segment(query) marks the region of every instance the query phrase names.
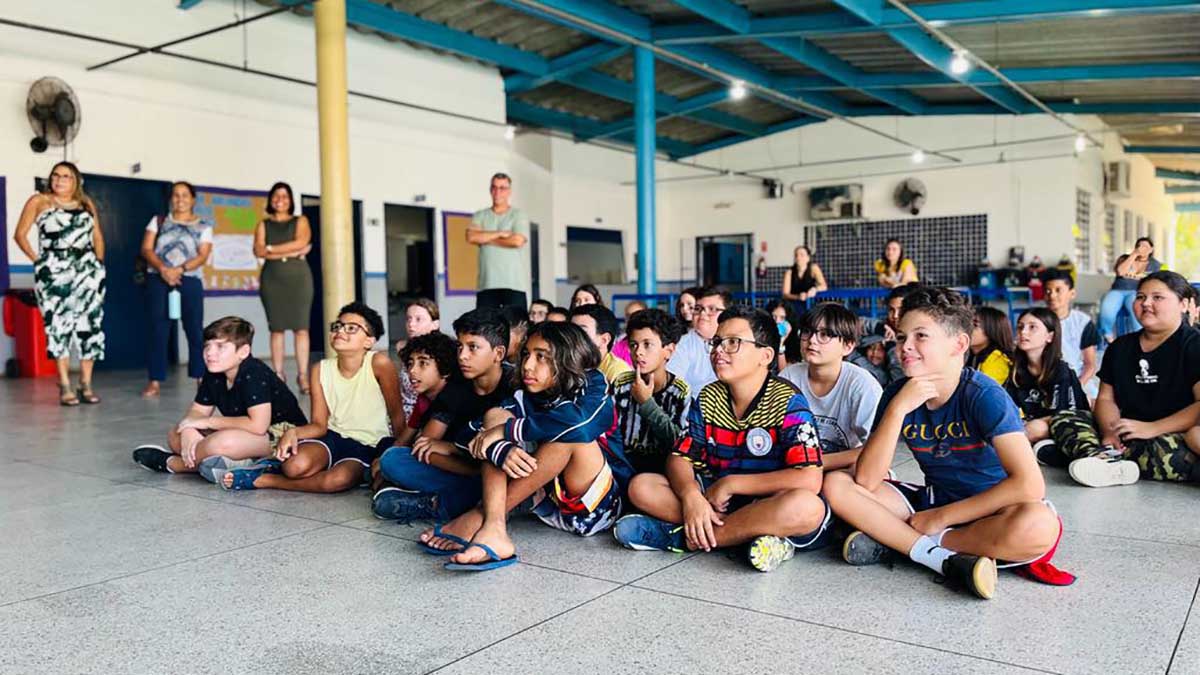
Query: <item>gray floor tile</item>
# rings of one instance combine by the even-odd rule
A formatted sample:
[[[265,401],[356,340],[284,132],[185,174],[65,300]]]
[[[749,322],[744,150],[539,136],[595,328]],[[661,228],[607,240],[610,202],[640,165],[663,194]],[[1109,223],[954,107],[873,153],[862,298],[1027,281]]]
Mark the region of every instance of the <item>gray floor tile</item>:
[[[10,512],[0,510],[0,532],[4,532],[4,544],[0,549],[0,569],[5,583],[0,584],[0,604],[29,598],[271,539],[322,526],[313,521],[235,507],[152,489],[126,485],[123,491],[56,505]]]
[[[0,513],[12,514],[25,509],[61,505],[92,499],[102,495],[126,491],[128,486],[109,480],[86,476],[23,462],[9,462],[0,467]]]
[[[869,637],[773,616],[625,587],[436,672],[442,674],[492,672],[518,673],[583,672],[648,673],[849,673],[1024,673],[1037,672],[985,660]]]
[[[1194,597],[1188,621],[1181,635],[1173,657],[1169,671],[1169,675],[1191,675],[1200,672],[1200,597]]]
[[[356,489],[334,495],[305,493],[275,490],[226,491],[196,475],[175,475],[149,474],[149,478],[142,479],[141,484],[156,487],[177,493],[217,500],[231,505],[242,506],[331,523],[342,523],[370,516],[370,493],[364,489]]]
[[[771,575],[758,574],[736,562],[717,555],[699,556],[637,582],[637,586],[773,613],[873,635],[1057,672],[1145,672],[1165,669],[1169,655],[1162,636],[1179,634],[1200,569],[1200,561],[1193,548],[1068,533],[1055,563],[1080,577],[1071,588],[1046,587],[1004,572],[996,599],[986,602],[932,581],[933,574],[910,563],[859,568],[845,566],[830,549],[801,555]]]
[[[443,570],[439,559],[419,553],[405,542],[360,531],[336,527],[6,607],[0,609],[0,664],[13,663],[23,672],[186,673],[419,673],[443,665],[615,588],[613,584],[523,565],[480,575],[457,574]]]
[[[1200,518],[1179,518],[1179,513],[1193,510],[1200,499],[1200,489],[1195,485],[1141,481],[1133,485],[1099,489],[1083,487],[1075,483],[1064,470],[1043,468],[1047,486],[1047,494],[1063,518],[1067,528],[1072,531],[1145,539],[1196,546],[1200,546]]]

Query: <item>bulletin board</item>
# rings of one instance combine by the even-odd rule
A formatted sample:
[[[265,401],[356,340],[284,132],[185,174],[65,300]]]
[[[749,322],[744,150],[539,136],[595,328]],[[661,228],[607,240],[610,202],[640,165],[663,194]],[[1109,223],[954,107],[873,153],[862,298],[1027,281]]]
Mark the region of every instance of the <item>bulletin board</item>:
[[[471,225],[473,214],[442,211],[445,264],[445,295],[457,295],[461,296],[476,295],[478,291],[478,269],[479,247],[468,243],[466,239],[466,231]]]
[[[243,191],[210,187],[197,187],[195,213],[214,225],[212,254],[202,270],[206,295],[252,295],[258,292],[261,262],[254,254],[253,247],[256,226],[265,216],[267,193],[260,191]]]

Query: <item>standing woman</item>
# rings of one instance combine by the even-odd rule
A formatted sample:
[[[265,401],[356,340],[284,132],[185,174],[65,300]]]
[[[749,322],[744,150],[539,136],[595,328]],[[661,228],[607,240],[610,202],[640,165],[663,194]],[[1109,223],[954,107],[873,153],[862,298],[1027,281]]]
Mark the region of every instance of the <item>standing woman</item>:
[[[792,267],[785,271],[782,283],[782,295],[783,299],[791,302],[796,313],[801,315],[804,310],[804,304],[818,293],[827,290],[828,286],[820,268],[812,259],[812,252],[806,245],[799,245],[794,250],[794,262]]]
[[[887,239],[881,258],[875,261],[874,268],[880,285],[885,288],[893,288],[918,281],[917,271],[914,263],[909,259],[905,258],[902,246],[899,240],[895,238]]]
[[[49,354],[57,361],[61,406],[77,406],[81,401],[92,404],[101,402],[92,389],[93,361],[105,358],[105,337],[102,326],[105,293],[104,242],[94,204],[83,191],[81,174],[74,164],[64,161],[54,165],[49,178],[49,191],[31,196],[23,208],[14,237],[17,245],[34,264],[36,294],[44,322]],[[70,348],[73,337],[78,341],[81,361],[80,387],[73,391],[69,378]],[[28,232],[37,225],[40,256],[28,243]]]
[[[158,396],[167,371],[167,347],[172,324],[168,311],[168,294],[174,290],[180,293],[182,321],[188,344],[188,376],[199,381],[206,371],[203,358],[203,283],[201,269],[209,257],[212,247],[212,225],[194,213],[196,197],[194,187],[184,180],[172,184],[169,215],[164,218],[154,217],[146,227],[140,252],[148,264],[146,290],[151,326],[151,342],[148,357],[149,382],[141,394],[145,399]]]
[[[256,227],[254,249],[255,255],[266,260],[261,273],[260,294],[268,320],[272,366],[280,378],[286,382],[284,367],[285,353],[285,331],[292,330],[294,335],[294,351],[298,369],[297,384],[302,394],[309,394],[309,321],[314,292],[312,273],[304,256],[311,248],[311,228],[306,216],[293,214],[295,204],[292,189],[287,183],[277,182],[270,190],[267,209],[268,216]]]
[[[1135,331],[1140,330],[1141,326],[1133,312],[1133,305],[1140,280],[1162,268],[1162,263],[1155,258],[1153,241],[1146,236],[1137,239],[1133,250],[1119,257],[1113,268],[1116,275],[1109,291],[1103,296],[1099,312],[1099,332],[1110,343],[1117,337],[1115,328],[1117,317],[1122,307],[1128,312]]]

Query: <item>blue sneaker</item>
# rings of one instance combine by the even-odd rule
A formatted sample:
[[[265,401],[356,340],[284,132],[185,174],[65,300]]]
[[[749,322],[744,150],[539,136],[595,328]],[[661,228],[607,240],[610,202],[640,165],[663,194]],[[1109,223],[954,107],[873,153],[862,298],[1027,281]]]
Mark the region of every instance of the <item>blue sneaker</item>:
[[[435,494],[406,490],[396,487],[386,487],[374,494],[372,501],[372,509],[375,517],[384,520],[396,520],[406,524],[416,520],[438,520],[439,516]]]
[[[626,548],[645,551],[652,550],[682,553],[687,551],[682,525],[676,525],[643,514],[632,514],[620,518],[616,523],[613,530],[615,539]]]

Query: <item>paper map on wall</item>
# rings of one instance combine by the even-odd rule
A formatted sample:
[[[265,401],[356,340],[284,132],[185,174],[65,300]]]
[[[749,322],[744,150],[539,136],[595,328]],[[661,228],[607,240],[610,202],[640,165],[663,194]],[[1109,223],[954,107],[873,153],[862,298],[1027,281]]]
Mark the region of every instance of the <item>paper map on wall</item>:
[[[252,252],[255,228],[265,215],[266,192],[228,190],[216,188],[197,188],[196,213],[214,225],[213,252],[203,269],[205,289],[209,291],[244,291],[255,292],[258,288],[261,263]]]

